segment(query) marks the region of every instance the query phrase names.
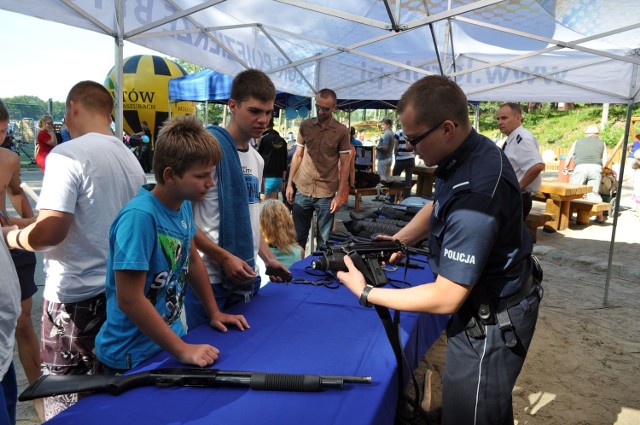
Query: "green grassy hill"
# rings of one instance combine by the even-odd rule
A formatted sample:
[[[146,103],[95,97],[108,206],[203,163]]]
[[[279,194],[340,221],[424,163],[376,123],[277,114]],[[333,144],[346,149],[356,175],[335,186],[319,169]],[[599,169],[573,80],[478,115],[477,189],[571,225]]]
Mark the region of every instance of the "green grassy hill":
[[[575,104],[575,108],[565,111],[557,111],[556,104],[547,104],[540,104],[534,109],[530,109],[523,105],[523,125],[537,137],[542,148],[569,148],[574,141],[584,135],[584,131],[588,125],[600,125],[602,117],[602,105],[588,104]],[[610,147],[614,147],[624,134],[626,111],[626,105],[610,105],[607,122],[600,136]],[[495,112],[499,104],[494,102],[482,103],[480,107],[479,131],[492,139],[499,134],[496,123]],[[640,117],[640,105],[636,105],[632,116]],[[635,124],[636,135],[640,133],[640,123]]]
[[[557,104],[543,103],[529,105],[521,102],[524,118],[523,125],[537,137],[542,148],[556,149],[569,148],[574,141],[584,135],[584,131],[588,125],[594,124],[600,126],[603,108],[602,104],[573,104],[572,108],[565,111],[558,111]],[[600,136],[611,149],[620,141],[624,131],[626,112],[626,105],[610,105],[607,122]],[[495,102],[484,102],[480,104],[479,131],[490,138],[495,140],[500,135],[496,122],[495,113],[501,103]],[[351,123],[359,131],[364,131],[367,140],[377,140],[380,136],[381,131],[379,125],[380,117],[387,115],[395,120],[395,111],[372,111],[366,110],[367,121],[356,120]],[[640,118],[640,105],[635,106],[632,116]],[[640,122],[635,125],[636,134],[640,134]]]

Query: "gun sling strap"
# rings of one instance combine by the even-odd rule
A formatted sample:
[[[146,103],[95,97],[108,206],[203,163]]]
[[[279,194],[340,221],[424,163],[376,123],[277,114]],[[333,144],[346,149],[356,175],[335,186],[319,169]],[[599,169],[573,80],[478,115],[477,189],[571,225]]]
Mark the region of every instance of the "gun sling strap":
[[[398,389],[396,413],[396,418],[406,422],[411,420],[411,418],[402,417],[403,410],[402,403],[405,399],[404,392],[404,368],[405,358],[400,333],[400,311],[394,310],[393,319],[388,308],[377,305],[373,305],[383,325],[385,332],[390,343],[397,363],[397,381]],[[412,370],[409,371],[415,391],[415,399],[411,401],[414,413],[419,411],[419,395],[420,393],[418,384]],[[403,282],[406,282],[406,276],[408,267],[404,267]],[[409,253],[405,254],[405,265],[409,265]]]

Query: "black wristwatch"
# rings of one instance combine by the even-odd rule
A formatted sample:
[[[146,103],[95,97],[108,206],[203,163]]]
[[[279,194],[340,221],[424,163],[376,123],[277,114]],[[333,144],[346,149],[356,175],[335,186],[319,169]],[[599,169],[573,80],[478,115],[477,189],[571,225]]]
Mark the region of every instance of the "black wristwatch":
[[[372,304],[368,302],[368,296],[373,287],[372,285],[367,284],[364,288],[360,296],[359,300],[359,304],[366,307],[372,307]]]

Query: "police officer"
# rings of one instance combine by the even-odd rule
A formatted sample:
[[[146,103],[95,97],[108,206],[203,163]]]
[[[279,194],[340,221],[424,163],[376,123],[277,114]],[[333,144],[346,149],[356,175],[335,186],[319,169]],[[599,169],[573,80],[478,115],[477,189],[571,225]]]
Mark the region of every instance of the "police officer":
[[[496,113],[498,126],[501,132],[507,136],[502,148],[514,169],[520,185],[523,205],[523,221],[526,219],[532,207],[532,194],[539,191],[545,166],[540,153],[538,140],[526,129],[522,125],[522,109],[517,103],[508,102],[501,105]]]
[[[542,290],[540,284],[541,274],[535,273],[531,238],[521,219],[521,191],[514,171],[505,155],[492,141],[473,130],[469,122],[466,96],[454,82],[442,76],[428,76],[416,82],[402,95],[398,108],[405,136],[428,166],[437,165],[434,202],[428,204],[400,231],[392,237],[408,245],[429,237],[431,269],[436,277],[435,281],[405,289],[375,288],[369,285],[347,255],[344,260],[350,272],[339,272],[338,277],[360,300],[361,305],[375,304],[398,310],[452,315],[447,327],[448,344],[443,387],[442,424],[513,424],[512,391],[522,366],[534,332]]]

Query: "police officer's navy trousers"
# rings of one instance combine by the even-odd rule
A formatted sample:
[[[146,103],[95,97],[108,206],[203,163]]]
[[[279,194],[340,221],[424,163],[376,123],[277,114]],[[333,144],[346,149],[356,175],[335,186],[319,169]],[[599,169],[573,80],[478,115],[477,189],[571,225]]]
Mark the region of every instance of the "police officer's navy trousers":
[[[518,344],[512,348],[507,348],[498,325],[486,325],[486,336],[475,339],[468,336],[464,329],[466,324],[461,322],[458,315],[453,315],[447,327],[448,342],[443,390],[442,425],[513,425],[512,391],[525,359],[536,325],[540,300],[537,293],[529,296],[518,304],[508,309],[510,318],[518,338]]]

